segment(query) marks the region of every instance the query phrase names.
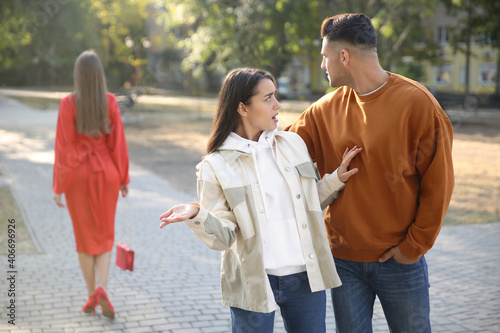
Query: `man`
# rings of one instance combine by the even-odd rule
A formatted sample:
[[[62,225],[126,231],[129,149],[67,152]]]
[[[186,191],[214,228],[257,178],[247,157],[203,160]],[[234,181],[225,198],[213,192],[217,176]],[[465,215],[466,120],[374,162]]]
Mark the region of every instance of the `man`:
[[[323,57],[321,68],[326,71],[330,85],[339,89],[323,97],[306,110],[288,130],[298,133],[305,142],[321,176],[332,172],[340,165],[345,148],[356,145],[364,150],[350,165],[360,170],[326,212],[325,221],[331,249],[343,286],[331,290],[338,333],[372,332],[373,301],[378,297],[382,305],[391,332],[430,332],[428,278],[424,255],[432,246],[438,234],[452,194],[454,179],[452,160],[452,127],[448,118],[432,95],[420,84],[402,76],[387,72],[379,64],[376,46],[376,35],[370,19],[361,14],[344,14],[325,19],[321,28],[323,41],[321,53]]]

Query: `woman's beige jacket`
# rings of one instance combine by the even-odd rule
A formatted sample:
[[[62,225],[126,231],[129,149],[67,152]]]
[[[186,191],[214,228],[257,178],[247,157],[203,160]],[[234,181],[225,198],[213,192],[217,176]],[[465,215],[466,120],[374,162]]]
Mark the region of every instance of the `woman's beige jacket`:
[[[262,239],[259,225],[264,224],[266,218],[262,196],[257,180],[251,148],[238,142],[228,142],[229,138],[218,150],[205,158],[201,163],[198,181],[198,197],[200,205],[200,212],[196,217],[184,222],[207,247],[222,252],[221,261],[221,287],[223,304],[251,311],[268,313],[278,309],[264,268]],[[326,208],[339,194],[344,185],[338,178],[336,171],[317,182],[316,173],[305,144],[299,136],[290,132],[269,132],[275,142],[276,161],[291,191],[299,235],[311,290],[314,292],[339,286],[341,282],[337,274],[329,247],[323,220],[322,208]]]

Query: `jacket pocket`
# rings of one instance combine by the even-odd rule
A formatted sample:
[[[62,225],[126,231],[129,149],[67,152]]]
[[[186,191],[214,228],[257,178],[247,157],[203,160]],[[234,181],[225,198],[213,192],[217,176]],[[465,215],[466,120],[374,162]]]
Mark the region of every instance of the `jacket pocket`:
[[[317,180],[317,175],[311,162],[305,162],[295,166],[301,176],[305,178],[313,178]]]
[[[253,221],[250,209],[247,203],[248,197],[248,188],[244,186],[240,187],[236,187],[224,189],[226,199],[230,207],[233,211],[235,215],[237,224],[242,236],[244,240],[246,240],[254,236],[255,232],[252,221]]]
[[[317,185],[317,180],[318,180],[316,172],[311,162],[305,162],[295,166],[299,175],[303,193],[305,197],[309,211],[320,211],[321,213],[321,208],[319,200]]]

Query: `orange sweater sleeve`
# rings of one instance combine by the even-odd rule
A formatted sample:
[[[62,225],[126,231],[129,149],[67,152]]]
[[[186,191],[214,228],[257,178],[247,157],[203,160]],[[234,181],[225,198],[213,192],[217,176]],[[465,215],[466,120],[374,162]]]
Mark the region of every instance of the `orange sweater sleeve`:
[[[112,158],[118,170],[120,177],[120,184],[125,185],[130,182],[129,175],[129,155],[123,125],[119,108],[115,96],[108,92],[108,106],[111,125],[111,132],[106,140],[111,153]]]
[[[318,159],[323,160],[323,148],[321,141],[320,135],[328,135],[324,130],[319,127],[325,122],[321,118],[321,113],[315,112],[315,103],[309,107],[306,111],[304,111],[294,123],[286,127],[284,130],[293,132],[299,135],[306,144],[310,156],[314,163],[318,163]],[[322,100],[327,98],[327,94]]]
[[[315,147],[313,137],[312,137],[314,133],[317,133],[317,131],[313,131],[312,127],[314,127],[315,122],[307,119],[312,116],[309,108],[307,111],[303,112],[295,122],[291,125],[287,126],[284,130],[293,132],[298,134],[303,140],[305,142],[312,160],[315,162]]]
[[[335,137],[336,133],[331,131],[331,127],[330,120],[325,117],[324,110],[330,110],[332,106],[329,101],[331,97],[332,93],[324,96],[302,113],[294,123],[286,127],[284,130],[293,132],[299,135],[306,144],[310,156],[312,160],[316,164],[321,177],[326,173],[332,173],[339,166],[342,159],[338,160],[334,157],[334,149],[333,144],[338,141]]]
[[[410,225],[406,238],[399,245],[402,252],[409,258],[416,259],[427,252],[433,245],[441,227],[441,223],[447,211],[451,198],[454,186],[454,173],[452,159],[452,150],[453,132],[451,123],[443,111],[439,111],[434,117],[434,122],[420,135],[415,163],[421,178],[418,196],[418,208],[414,222]]]

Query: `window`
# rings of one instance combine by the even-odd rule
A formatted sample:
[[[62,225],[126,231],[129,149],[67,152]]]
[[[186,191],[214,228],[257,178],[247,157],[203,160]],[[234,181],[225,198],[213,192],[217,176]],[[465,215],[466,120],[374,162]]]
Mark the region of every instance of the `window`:
[[[496,80],[497,70],[496,66],[497,67],[495,63],[481,63],[479,67],[479,84],[484,85],[494,85]]]
[[[438,26],[436,36],[437,42],[442,43],[448,43],[449,39],[449,28],[445,26]]]
[[[451,63],[447,63],[441,66],[435,66],[434,69],[434,84],[440,86],[447,86],[451,85]]]

